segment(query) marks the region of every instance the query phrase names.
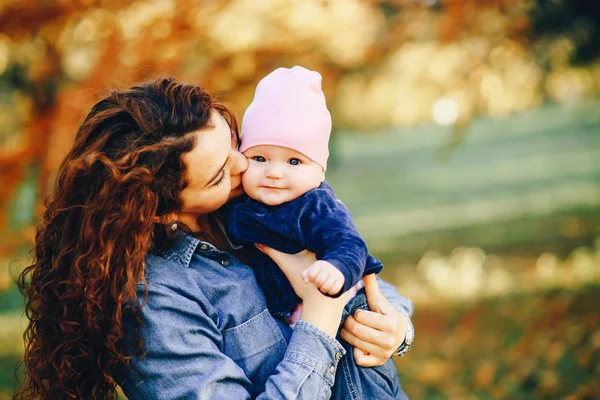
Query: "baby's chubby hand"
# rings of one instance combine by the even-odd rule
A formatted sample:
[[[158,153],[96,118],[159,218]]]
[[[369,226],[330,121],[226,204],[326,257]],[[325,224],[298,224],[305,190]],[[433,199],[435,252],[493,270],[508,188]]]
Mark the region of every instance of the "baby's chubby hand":
[[[302,277],[306,283],[311,282],[323,293],[331,295],[336,295],[343,287],[345,280],[344,275],[333,265],[326,261],[318,260],[302,271]]]

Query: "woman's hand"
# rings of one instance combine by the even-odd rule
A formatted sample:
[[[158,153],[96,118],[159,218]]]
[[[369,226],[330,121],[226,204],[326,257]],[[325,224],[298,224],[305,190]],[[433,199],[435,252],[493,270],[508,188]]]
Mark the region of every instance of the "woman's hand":
[[[383,295],[379,288],[375,274],[370,274],[363,278],[368,305],[371,311],[363,310],[357,310],[353,316],[349,316],[345,322],[341,334],[342,338],[354,347],[354,355],[357,365],[365,367],[379,366],[386,362],[402,343],[406,336],[408,322],[407,317],[395,309]]]
[[[286,276],[293,288],[296,294],[303,300],[303,304],[300,319],[310,323],[318,327],[333,337],[335,337],[340,323],[343,309],[347,301],[347,294],[343,294],[337,298],[328,297],[321,293],[317,287],[311,282],[306,283],[302,277],[302,272],[316,261],[315,254],[307,250],[304,250],[296,254],[289,254],[281,252],[267,246],[256,244],[255,246],[261,251],[270,257],[279,267]]]

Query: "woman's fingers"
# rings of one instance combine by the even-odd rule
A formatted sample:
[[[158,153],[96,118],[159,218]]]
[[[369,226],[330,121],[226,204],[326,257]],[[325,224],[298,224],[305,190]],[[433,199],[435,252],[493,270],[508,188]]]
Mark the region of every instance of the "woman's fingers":
[[[383,331],[376,329],[364,324],[354,317],[350,315],[345,322],[343,328],[347,333],[348,337],[352,337],[352,340],[360,344],[367,343],[373,346],[380,348],[382,352],[386,353],[394,349],[396,338],[395,332]],[[364,351],[372,353],[373,349],[358,346]]]
[[[345,329],[342,329],[340,334],[343,340],[344,340],[353,346],[353,354],[357,365],[364,367],[370,367],[383,365],[389,357],[389,355],[376,345],[362,341]]]
[[[353,354],[357,365],[363,367],[369,367],[380,366],[384,364],[387,358],[382,357],[363,352],[363,351],[356,347],[353,347]]]
[[[357,364],[364,366],[382,365],[396,350],[400,345],[406,336],[407,320],[404,315],[396,311],[394,314],[384,315],[364,310],[357,310],[353,316],[349,316],[344,324],[341,335],[343,339],[352,345],[366,353],[371,357],[362,357],[364,363],[360,363],[357,359]]]
[[[358,310],[345,321],[342,333],[342,338],[358,349],[357,364],[363,366],[382,365],[393,353],[404,340],[408,323],[407,318],[393,307],[381,292],[375,274],[363,277],[368,305],[371,311],[363,310]]]
[[[363,278],[367,300],[370,309],[376,313],[380,314],[380,317],[367,313],[357,317],[362,321],[394,337],[397,344],[400,345],[406,336],[408,321],[406,316],[398,311],[394,307],[381,292],[375,274],[370,274]]]
[[[340,333],[341,338],[354,347],[358,348],[362,351],[366,353],[378,353],[378,349],[376,345],[372,343],[364,341],[348,331],[347,329],[343,328]]]
[[[354,314],[354,318],[360,323],[380,331],[389,332],[394,331],[396,327],[396,322],[394,318],[390,318],[390,316],[382,314],[375,312],[364,310],[357,310]]]

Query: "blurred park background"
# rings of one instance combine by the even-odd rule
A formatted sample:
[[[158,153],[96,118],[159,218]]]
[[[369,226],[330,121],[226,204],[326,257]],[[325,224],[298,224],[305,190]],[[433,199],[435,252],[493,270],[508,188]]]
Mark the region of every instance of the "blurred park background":
[[[241,116],[259,79],[278,66],[301,65],[319,71],[334,119],[333,156],[328,177],[340,198],[348,205],[373,254],[387,263],[382,275],[415,303],[416,339],[413,352],[397,362],[405,391],[413,399],[600,399],[600,2],[588,0],[238,0],[224,1],[174,0],[130,1],[108,0],[1,0],[0,15],[0,399],[10,398],[18,383],[14,367],[22,355],[23,301],[13,280],[29,260],[35,226],[58,165],[68,149],[80,121],[97,99],[109,90],[167,74],[201,85],[216,93]]]

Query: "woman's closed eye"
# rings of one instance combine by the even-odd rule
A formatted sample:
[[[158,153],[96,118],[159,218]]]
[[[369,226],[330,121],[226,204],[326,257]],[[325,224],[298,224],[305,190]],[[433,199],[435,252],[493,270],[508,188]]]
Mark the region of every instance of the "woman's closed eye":
[[[218,186],[223,183],[227,175],[227,171],[224,169],[223,169],[220,177],[213,185],[214,187]]]
[[[254,159],[252,160],[259,162],[266,162],[266,159],[262,156],[255,156],[251,158]]]
[[[292,158],[287,162],[291,165],[299,165],[303,162],[300,159],[296,158]]]

